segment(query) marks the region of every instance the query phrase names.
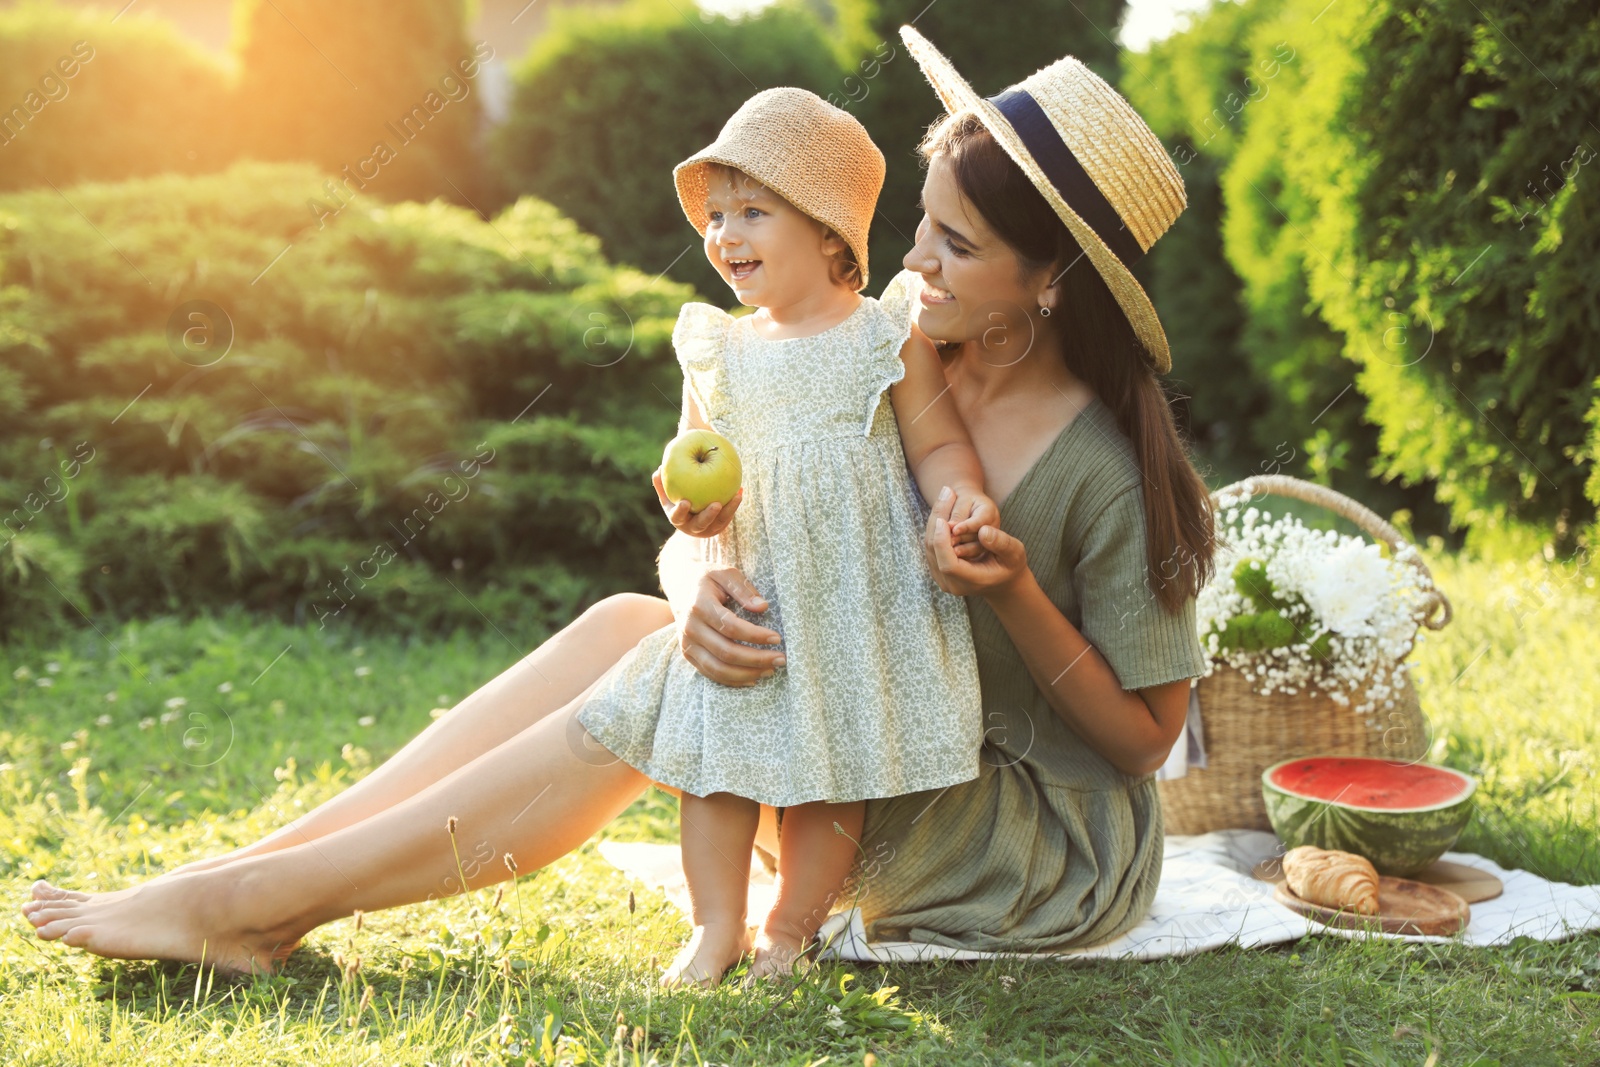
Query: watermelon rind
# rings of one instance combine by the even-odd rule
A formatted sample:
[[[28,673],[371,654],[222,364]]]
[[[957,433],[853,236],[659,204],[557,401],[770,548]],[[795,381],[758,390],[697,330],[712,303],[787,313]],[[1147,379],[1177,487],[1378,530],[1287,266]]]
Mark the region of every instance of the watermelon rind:
[[[1269,819],[1286,848],[1308,845],[1351,852],[1368,858],[1380,873],[1407,877],[1429,866],[1453,846],[1471,819],[1476,780],[1452,768],[1428,765],[1460,778],[1464,789],[1458,797],[1427,807],[1402,810],[1377,809],[1304,796],[1272,782],[1273,773],[1287,764],[1310,758],[1351,759],[1347,756],[1310,757],[1300,756],[1271,765],[1262,774],[1262,791]]]

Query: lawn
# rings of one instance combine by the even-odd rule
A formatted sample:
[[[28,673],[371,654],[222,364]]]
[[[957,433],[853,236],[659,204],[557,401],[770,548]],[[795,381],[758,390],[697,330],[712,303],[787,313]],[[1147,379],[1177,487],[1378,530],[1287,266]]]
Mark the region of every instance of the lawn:
[[[1277,949],[1229,950],[1155,962],[990,962],[887,966],[825,965],[799,985],[659,994],[654,978],[687,928],[671,905],[612,871],[591,846],[511,886],[333,924],[314,933],[279,976],[234,982],[189,967],[107,962],[37,941],[15,910],[0,945],[0,1063],[9,1064],[706,1064],[1511,1064],[1600,1063],[1600,933],[1552,944],[1527,941],[1492,950],[1313,937]],[[237,616],[180,622],[167,619],[22,641],[0,650],[0,888],[14,905],[41,875],[73,886],[114,888],[253,837],[341,788],[522,651],[498,632],[414,641],[342,628],[293,627]],[[1482,777],[1478,814],[1458,847],[1565,882],[1600,883],[1598,591],[1588,569],[1541,560],[1487,562],[1432,556],[1437,579],[1456,604],[1456,623],[1423,641],[1414,657],[1434,734],[1432,758]],[[617,839],[673,840],[676,814],[668,797],[652,792],[609,829]]]

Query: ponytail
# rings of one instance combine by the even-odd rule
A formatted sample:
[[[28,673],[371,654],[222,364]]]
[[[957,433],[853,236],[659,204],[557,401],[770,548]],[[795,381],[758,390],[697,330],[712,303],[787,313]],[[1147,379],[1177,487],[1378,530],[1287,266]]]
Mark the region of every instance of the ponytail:
[[[1086,259],[1073,266],[1060,278],[1062,322],[1071,324],[1059,337],[1068,370],[1091,387],[1114,414],[1119,429],[1131,441],[1140,475],[1146,528],[1147,583],[1166,611],[1175,612],[1209,580],[1213,571],[1214,517],[1208,489],[1192,463],[1177,428],[1170,401],[1146,351],[1103,280]]]

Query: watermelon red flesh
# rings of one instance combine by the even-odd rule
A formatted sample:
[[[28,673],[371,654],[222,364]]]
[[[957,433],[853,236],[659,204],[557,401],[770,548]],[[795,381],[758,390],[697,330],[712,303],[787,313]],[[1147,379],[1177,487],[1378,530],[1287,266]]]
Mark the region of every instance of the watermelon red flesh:
[[[1412,811],[1429,809],[1455,803],[1472,788],[1471,779],[1456,771],[1424,764],[1407,764],[1373,758],[1304,758],[1277,765],[1272,771],[1270,780],[1274,786],[1306,798],[1339,802],[1345,806],[1387,811]]]
[[[1425,764],[1409,764],[1374,758],[1346,757],[1310,757],[1285,761],[1268,768],[1262,775],[1263,795],[1271,822],[1287,847],[1309,844],[1352,852],[1367,857],[1381,873],[1410,875],[1428,866],[1454,844],[1470,818],[1476,781],[1461,772]]]

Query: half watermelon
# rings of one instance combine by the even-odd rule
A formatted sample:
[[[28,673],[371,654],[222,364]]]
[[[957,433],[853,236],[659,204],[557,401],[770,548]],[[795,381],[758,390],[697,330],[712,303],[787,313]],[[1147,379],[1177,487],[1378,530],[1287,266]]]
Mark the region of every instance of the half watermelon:
[[[1302,757],[1277,763],[1262,773],[1262,787],[1267,813],[1275,830],[1288,849],[1305,844],[1355,853],[1368,858],[1381,873],[1402,876],[1419,872],[1451,848],[1469,821],[1476,782],[1471,776],[1446,767],[1365,757]]]

